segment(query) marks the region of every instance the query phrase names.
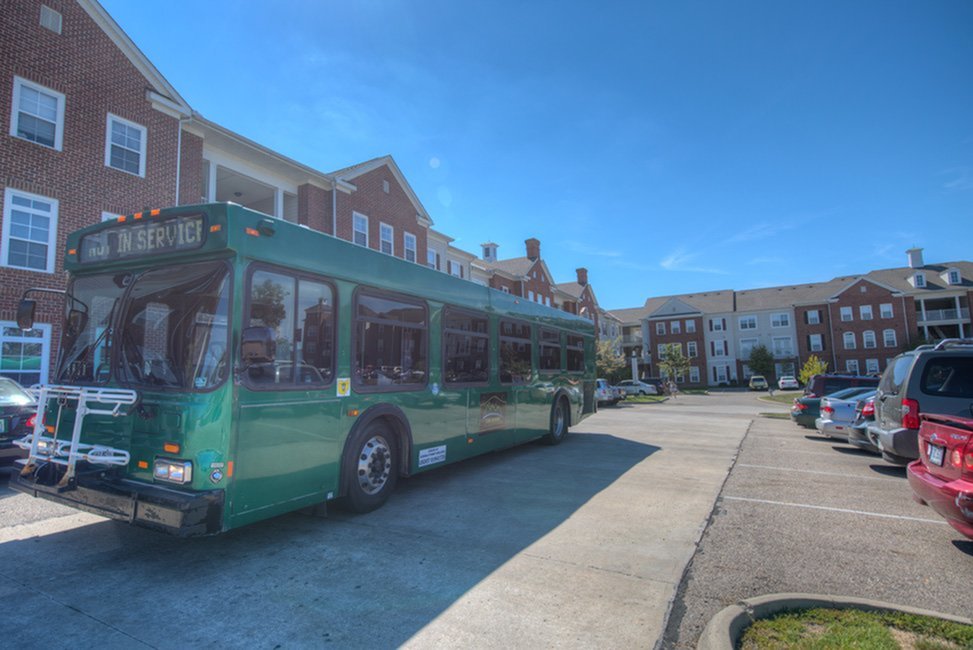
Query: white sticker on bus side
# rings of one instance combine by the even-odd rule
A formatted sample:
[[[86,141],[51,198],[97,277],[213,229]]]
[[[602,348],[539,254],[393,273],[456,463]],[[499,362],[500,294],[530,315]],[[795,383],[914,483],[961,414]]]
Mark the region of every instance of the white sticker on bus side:
[[[336,383],[337,391],[337,397],[345,397],[350,395],[350,378],[339,378]]]
[[[446,445],[421,450],[419,454],[418,466],[421,468],[432,464],[441,463],[446,460]]]

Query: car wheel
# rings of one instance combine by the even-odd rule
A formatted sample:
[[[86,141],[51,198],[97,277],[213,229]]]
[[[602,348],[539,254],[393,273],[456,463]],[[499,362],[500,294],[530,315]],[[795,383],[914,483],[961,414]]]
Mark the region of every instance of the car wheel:
[[[348,445],[344,461],[346,478],[344,506],[351,512],[360,513],[370,512],[384,505],[396,485],[398,474],[398,455],[397,440],[387,425],[381,421],[374,421],[356,432]]]
[[[543,439],[546,444],[554,446],[560,444],[566,436],[568,431],[569,415],[567,401],[562,397],[557,400],[552,409],[550,418],[549,433]]]
[[[896,455],[883,450],[881,453],[883,460],[891,464],[902,466],[908,465],[913,459],[908,458]]]
[[[638,394],[639,396],[643,396],[647,395],[646,391],[643,390],[639,390]]]

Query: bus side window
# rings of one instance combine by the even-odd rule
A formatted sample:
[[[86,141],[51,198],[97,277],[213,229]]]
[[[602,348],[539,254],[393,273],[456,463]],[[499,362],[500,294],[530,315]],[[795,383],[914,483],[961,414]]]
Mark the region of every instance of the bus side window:
[[[531,328],[529,324],[516,321],[500,320],[500,382],[505,383],[525,383],[530,381],[532,372],[532,357]]]

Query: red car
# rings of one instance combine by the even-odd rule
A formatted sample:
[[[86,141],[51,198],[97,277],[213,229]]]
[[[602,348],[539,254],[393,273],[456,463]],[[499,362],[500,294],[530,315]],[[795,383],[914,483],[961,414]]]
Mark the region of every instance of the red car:
[[[908,479],[916,501],[924,505],[929,505],[960,533],[973,539],[973,420],[954,416],[923,414],[918,436],[920,458],[908,465]]]

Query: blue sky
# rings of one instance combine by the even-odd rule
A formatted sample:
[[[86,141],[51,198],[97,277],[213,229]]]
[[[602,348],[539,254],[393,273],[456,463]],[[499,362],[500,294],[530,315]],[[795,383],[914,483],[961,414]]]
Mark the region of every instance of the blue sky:
[[[905,248],[922,246],[927,262],[973,259],[973,2],[962,0],[627,2],[310,1],[161,1],[102,0],[104,7],[194,108],[208,118],[316,169],[327,171],[385,154],[393,155],[440,230],[456,238],[456,245],[478,254],[481,241],[497,241],[501,258],[522,256],[529,236],[542,241],[542,255],[558,281],[573,281],[575,267],[585,266],[602,308],[638,307],[650,296],[728,288],[739,289],[826,280],[838,275],[906,264]]]

